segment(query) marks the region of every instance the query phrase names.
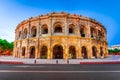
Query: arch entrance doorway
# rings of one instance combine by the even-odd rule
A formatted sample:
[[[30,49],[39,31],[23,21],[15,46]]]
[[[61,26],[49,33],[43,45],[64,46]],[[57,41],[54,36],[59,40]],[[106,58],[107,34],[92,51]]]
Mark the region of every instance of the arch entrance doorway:
[[[55,45],[53,48],[53,59],[63,59],[63,47],[60,45]]]
[[[83,45],[82,49],[81,53],[82,51],[82,56],[84,59],[88,58],[87,53],[86,47],[84,46]]]
[[[30,48],[30,58],[35,58],[35,47],[34,46]]]

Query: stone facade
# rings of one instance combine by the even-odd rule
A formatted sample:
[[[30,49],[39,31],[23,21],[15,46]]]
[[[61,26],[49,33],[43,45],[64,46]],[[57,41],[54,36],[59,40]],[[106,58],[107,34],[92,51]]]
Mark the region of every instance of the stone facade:
[[[15,31],[14,53],[15,58],[16,57],[23,58],[31,58],[50,59],[75,59],[94,58],[103,58],[108,57],[108,46],[106,36],[106,31],[105,27],[95,20],[94,20],[90,18],[81,16],[82,15],[71,14],[63,12],[57,13],[55,12],[44,15],[40,15],[36,17],[32,18],[32,17],[27,20],[25,20],[18,25]]]

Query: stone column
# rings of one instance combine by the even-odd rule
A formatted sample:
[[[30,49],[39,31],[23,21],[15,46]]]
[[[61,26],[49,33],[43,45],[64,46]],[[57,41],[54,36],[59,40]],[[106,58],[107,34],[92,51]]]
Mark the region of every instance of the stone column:
[[[29,58],[29,47],[27,43],[26,49],[26,53],[25,58]],[[28,41],[28,40],[27,39],[27,41]]]
[[[87,50],[88,58],[92,58],[93,57],[92,52],[92,44],[91,43],[87,43],[90,45],[87,47]]]
[[[53,58],[53,54],[52,41],[52,37],[50,37],[50,38],[49,42],[50,40],[49,45],[49,55],[50,57],[48,58],[52,59]]]
[[[49,51],[49,59],[53,59],[53,50],[51,46],[50,47],[48,53]]]
[[[100,55],[100,47],[98,45],[97,48],[98,46],[97,51],[97,58],[98,58],[102,57]]]
[[[80,40],[79,38],[79,42],[77,46],[76,47],[78,48],[76,52],[77,54],[77,59],[82,59],[81,49]]]
[[[68,35],[68,18],[66,14],[65,19],[65,23],[64,34],[67,35]]]
[[[49,16],[49,20],[48,31],[49,35],[52,35],[53,33],[53,28],[52,24],[53,26],[52,21],[52,12]]]
[[[105,59],[106,58],[109,57],[108,54],[108,46],[106,45],[104,49],[105,49],[104,54]]]
[[[68,48],[68,46],[66,44],[63,48],[63,59],[66,59],[67,60],[69,55]]]
[[[49,30],[48,28],[49,32],[48,30],[50,37],[49,38],[49,42],[48,55],[48,59],[52,59],[53,58],[52,45],[52,37],[51,37],[53,33],[53,26],[51,25],[53,25],[52,21],[53,23],[52,18],[52,14],[51,12],[49,19]]]
[[[63,59],[66,59],[67,60],[69,56],[69,51],[68,53],[69,48],[68,50],[69,47],[67,43],[68,40],[66,36],[64,39],[64,42],[62,43],[66,43],[62,45],[64,45],[63,48]]]
[[[78,20],[76,28],[77,26],[77,36],[81,36],[80,33],[80,27],[79,22],[80,24],[79,18]]]
[[[28,28],[27,39],[27,43],[26,50],[26,54],[25,58],[29,58],[30,56],[29,48],[29,44],[30,32],[30,27],[31,25],[29,20],[28,24]]]
[[[49,45],[47,55],[47,59],[52,59],[51,54],[51,50]]]
[[[40,31],[40,19],[39,19],[37,28],[37,32],[36,43],[36,47],[35,58],[39,58],[39,51],[40,53],[39,48],[39,43]]]
[[[96,32],[95,39],[99,40],[98,39],[98,27],[96,27]]]
[[[50,14],[49,19],[48,32],[49,35],[52,35],[52,27],[53,29],[52,24],[52,14]]]
[[[20,41],[20,47],[19,56],[21,59],[22,55],[22,41]]]
[[[38,58],[39,50],[39,39],[37,39],[36,41],[36,45],[35,49],[36,47],[35,54],[35,58]]]
[[[87,21],[87,30],[88,28],[87,33],[87,37],[90,38],[91,38],[91,32],[90,27],[90,23],[91,22]]]

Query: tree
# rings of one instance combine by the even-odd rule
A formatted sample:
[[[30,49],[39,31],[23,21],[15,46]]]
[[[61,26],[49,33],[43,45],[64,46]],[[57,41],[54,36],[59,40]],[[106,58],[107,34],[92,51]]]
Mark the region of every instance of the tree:
[[[120,49],[116,48],[114,49],[110,49],[108,50],[109,54],[118,54],[119,51],[120,53]]]
[[[13,42],[9,42],[5,39],[0,39],[0,54],[4,54],[5,53],[6,54],[7,52],[7,54],[12,52],[13,51],[14,43]]]

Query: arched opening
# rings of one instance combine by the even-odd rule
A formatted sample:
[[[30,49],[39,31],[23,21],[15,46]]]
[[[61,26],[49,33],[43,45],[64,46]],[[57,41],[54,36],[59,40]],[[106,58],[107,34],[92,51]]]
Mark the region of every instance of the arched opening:
[[[74,59],[76,59],[76,50],[74,46],[70,46],[69,49],[69,58]]]
[[[27,29],[24,29],[23,38],[23,39],[27,38]]]
[[[72,34],[74,33],[74,31],[72,27],[70,28],[69,29],[69,33]]]
[[[95,29],[93,28],[89,29],[91,30],[91,38],[94,38],[95,36]]]
[[[34,46],[30,48],[30,58],[35,58],[35,47]]]
[[[102,34],[101,40],[105,40],[105,33],[103,31]]]
[[[36,37],[37,30],[36,27],[32,27],[31,32],[31,37]]]
[[[60,45],[55,45],[53,48],[53,59],[63,59],[63,47]]]
[[[40,50],[41,56],[40,54],[41,59],[47,59],[47,46],[42,46],[41,51]]]
[[[62,27],[60,26],[56,26],[54,32],[57,33],[62,33]]]
[[[87,54],[87,50],[85,46],[83,46],[81,50],[82,56],[84,59],[88,58]]]
[[[56,22],[54,25],[54,33],[62,33],[63,32],[62,29],[63,31],[62,26],[61,22]]]
[[[104,48],[100,47],[100,55],[102,58],[103,54],[103,49]]]
[[[48,33],[48,29],[47,25],[43,25],[42,28],[42,34],[47,34]]]
[[[70,25],[69,26],[69,32],[70,34],[74,34],[75,33],[74,30],[75,26],[72,24]]]
[[[102,38],[102,33],[99,29],[98,31],[98,39],[101,40]]]
[[[24,46],[22,49],[22,56],[26,56],[25,55],[26,48]]]
[[[21,30],[19,33],[19,40],[21,37]]]
[[[85,37],[85,32],[84,28],[80,28],[80,33],[81,37]]]
[[[97,58],[97,49],[94,45],[92,48],[92,53],[93,57]]]

